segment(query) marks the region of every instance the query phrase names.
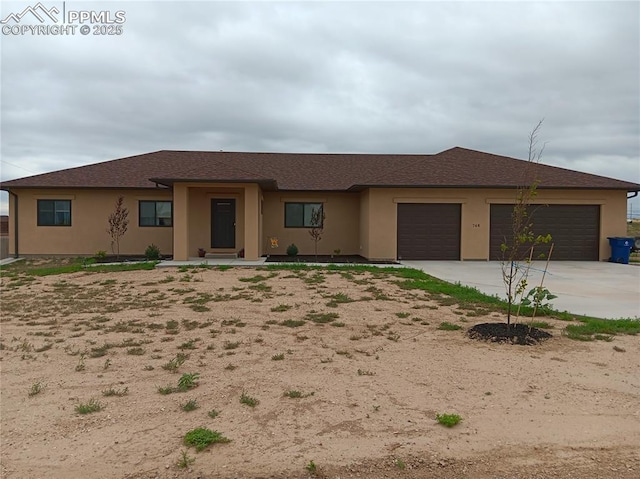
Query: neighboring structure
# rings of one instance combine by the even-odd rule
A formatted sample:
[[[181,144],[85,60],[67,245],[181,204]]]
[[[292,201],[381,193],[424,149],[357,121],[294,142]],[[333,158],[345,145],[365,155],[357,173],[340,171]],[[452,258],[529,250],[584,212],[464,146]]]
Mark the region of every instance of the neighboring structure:
[[[288,245],[295,242],[303,255],[313,252],[313,242],[307,233],[312,209],[322,205],[326,218],[319,254],[329,254],[339,248],[342,254],[358,254],[374,260],[402,259],[499,260],[499,247],[507,232],[516,187],[532,182],[532,165],[525,161],[454,147],[434,155],[315,154],[161,151],[4,182],[0,187],[10,193],[10,253],[24,255],[91,255],[110,248],[106,219],[121,195],[130,211],[130,226],[120,245],[121,254],[141,254],[149,244],[156,243],[163,254],[172,254],[176,261],[196,257],[199,247],[211,253],[243,253],[246,260],[254,260],[265,254],[284,254]],[[609,258],[608,236],[624,236],[626,228],[627,193],[640,191],[637,184],[540,164],[533,165],[539,182],[535,223],[538,232],[553,235],[555,260],[605,260]]]

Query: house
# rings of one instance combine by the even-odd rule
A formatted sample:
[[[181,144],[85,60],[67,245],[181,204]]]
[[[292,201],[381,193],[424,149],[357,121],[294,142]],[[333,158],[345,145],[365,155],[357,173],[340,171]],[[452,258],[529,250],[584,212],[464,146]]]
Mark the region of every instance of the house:
[[[551,233],[555,244],[553,260],[607,260],[610,254],[607,237],[625,235],[627,193],[640,191],[638,184],[456,147],[433,155],[256,153],[187,151],[160,151],[3,182],[0,188],[10,193],[10,254],[21,255],[92,255],[101,250],[111,250],[106,221],[120,195],[130,213],[130,226],[120,245],[120,254],[141,254],[151,242],[178,261],[197,256],[199,247],[211,253],[236,254],[243,250],[245,260],[254,260],[266,254],[285,254],[287,245],[295,243],[303,255],[313,253],[313,242],[308,234],[312,211],[322,206],[326,219],[318,254],[329,254],[338,249],[344,254],[358,254],[370,259],[494,260],[500,257],[500,246],[507,233],[517,185],[529,185],[535,176],[539,181],[535,222],[538,233]]]

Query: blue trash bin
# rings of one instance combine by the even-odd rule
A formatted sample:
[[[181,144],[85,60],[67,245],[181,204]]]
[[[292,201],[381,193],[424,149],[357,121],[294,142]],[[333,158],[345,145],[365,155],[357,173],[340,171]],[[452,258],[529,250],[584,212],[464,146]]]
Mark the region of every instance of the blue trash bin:
[[[634,238],[622,237],[608,237],[611,249],[611,256],[609,261],[612,262],[624,264],[629,264],[629,261],[631,249],[634,244]]]

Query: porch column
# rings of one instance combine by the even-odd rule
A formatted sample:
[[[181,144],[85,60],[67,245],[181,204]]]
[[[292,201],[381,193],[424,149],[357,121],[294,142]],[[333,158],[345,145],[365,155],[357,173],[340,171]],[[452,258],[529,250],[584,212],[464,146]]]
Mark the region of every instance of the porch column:
[[[260,242],[259,229],[259,207],[260,209],[259,189],[258,185],[253,184],[245,186],[244,193],[244,238],[245,260],[257,260],[259,257],[259,246]]]
[[[189,217],[188,196],[189,188],[185,185],[175,184],[173,191],[173,234],[174,238],[173,245],[173,259],[179,261],[185,261],[189,259],[189,228],[188,221]]]

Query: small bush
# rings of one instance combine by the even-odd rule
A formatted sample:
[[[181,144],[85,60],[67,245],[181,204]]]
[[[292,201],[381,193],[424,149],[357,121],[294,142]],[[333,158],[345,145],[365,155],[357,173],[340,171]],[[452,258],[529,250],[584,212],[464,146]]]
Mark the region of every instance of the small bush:
[[[100,411],[104,408],[104,405],[95,399],[91,399],[88,403],[81,403],[75,406],[75,411],[80,414],[87,414]]]
[[[249,396],[243,391],[241,396],[240,399],[240,403],[246,405],[250,407],[255,407],[259,404],[259,400],[253,397]]]
[[[458,424],[462,419],[458,414],[437,414],[436,419],[439,423],[447,427],[452,427]]]
[[[156,260],[160,259],[160,252],[159,247],[152,243],[146,248],[145,252],[145,256],[147,260]]]
[[[197,400],[193,399],[191,399],[181,406],[181,409],[186,412],[194,411],[195,410],[199,408],[199,405],[197,404]]]
[[[293,243],[287,247],[286,252],[288,256],[297,256],[299,252],[299,250],[297,246]]]
[[[194,446],[197,451],[201,451],[208,447],[209,445],[217,443],[227,443],[231,441],[220,433],[221,432],[213,431],[207,428],[197,428],[190,431],[184,436],[184,444],[188,446]]]

